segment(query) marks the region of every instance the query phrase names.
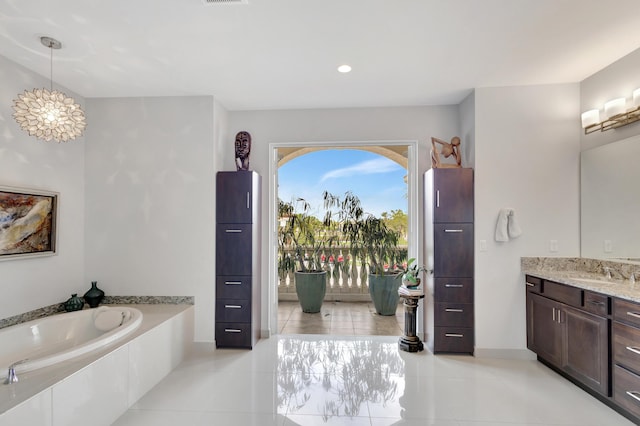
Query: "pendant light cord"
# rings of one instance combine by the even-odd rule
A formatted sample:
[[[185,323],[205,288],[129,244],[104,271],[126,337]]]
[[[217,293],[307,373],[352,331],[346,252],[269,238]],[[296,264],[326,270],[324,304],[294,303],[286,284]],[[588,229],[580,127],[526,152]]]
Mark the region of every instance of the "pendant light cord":
[[[50,91],[53,92],[52,74],[53,72],[53,42],[51,42],[49,43],[50,53]]]

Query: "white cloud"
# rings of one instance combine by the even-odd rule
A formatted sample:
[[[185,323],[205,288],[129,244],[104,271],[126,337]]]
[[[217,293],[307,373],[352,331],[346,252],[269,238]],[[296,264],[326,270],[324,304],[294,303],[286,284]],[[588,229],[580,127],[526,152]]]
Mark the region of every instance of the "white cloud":
[[[349,177],[356,175],[379,174],[397,171],[400,166],[396,163],[386,158],[381,158],[361,162],[348,167],[333,170],[326,173],[321,177],[320,182],[323,182],[329,179]]]

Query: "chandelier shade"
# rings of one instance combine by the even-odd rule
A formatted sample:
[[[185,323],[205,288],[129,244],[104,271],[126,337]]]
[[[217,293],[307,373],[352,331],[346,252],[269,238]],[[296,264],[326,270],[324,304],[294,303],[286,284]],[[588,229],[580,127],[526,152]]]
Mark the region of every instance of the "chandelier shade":
[[[30,135],[44,141],[54,140],[58,142],[66,142],[81,136],[86,126],[85,115],[80,105],[71,97],[62,92],[53,89],[53,82],[52,78],[53,70],[53,49],[61,49],[61,43],[49,37],[41,37],[41,43],[51,49],[51,89],[35,89],[18,94],[18,98],[13,100],[14,119],[20,125],[21,129]]]
[[[55,90],[51,91],[44,88],[26,91],[15,99],[13,107],[14,111],[13,117],[23,130],[32,136],[45,141],[55,140],[59,142],[66,142],[81,136],[86,126],[85,116],[79,104],[72,98],[67,96],[63,93]]]

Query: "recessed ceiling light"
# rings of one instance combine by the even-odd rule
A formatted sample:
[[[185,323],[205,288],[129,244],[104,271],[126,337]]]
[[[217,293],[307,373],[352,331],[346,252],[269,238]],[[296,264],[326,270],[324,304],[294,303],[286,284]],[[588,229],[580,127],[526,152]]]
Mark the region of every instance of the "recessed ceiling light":
[[[351,71],[352,70],[351,66],[345,64],[338,67],[338,72],[343,73],[347,73]]]

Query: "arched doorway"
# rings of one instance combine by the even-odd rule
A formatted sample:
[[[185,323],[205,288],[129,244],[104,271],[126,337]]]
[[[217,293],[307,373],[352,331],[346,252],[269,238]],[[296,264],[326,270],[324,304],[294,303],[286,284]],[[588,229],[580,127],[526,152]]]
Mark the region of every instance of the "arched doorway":
[[[417,150],[417,141],[372,141],[367,142],[321,142],[291,143],[270,143],[269,148],[271,157],[269,179],[269,258],[268,263],[269,277],[267,301],[263,292],[263,306],[268,306],[268,324],[269,334],[274,334],[278,332],[278,319],[277,315],[278,301],[277,240],[278,212],[278,168],[289,161],[302,155],[315,151],[331,149],[353,149],[373,152],[388,158],[406,168],[408,228],[409,239],[407,248],[410,257],[416,257],[420,256],[417,231],[418,201]]]

